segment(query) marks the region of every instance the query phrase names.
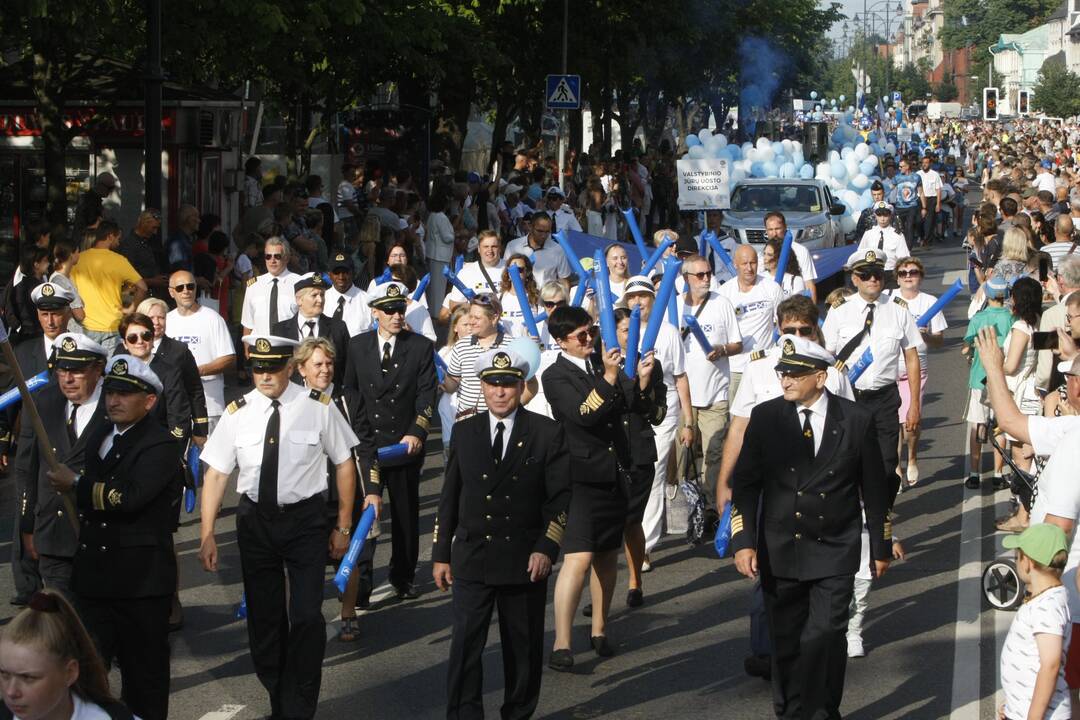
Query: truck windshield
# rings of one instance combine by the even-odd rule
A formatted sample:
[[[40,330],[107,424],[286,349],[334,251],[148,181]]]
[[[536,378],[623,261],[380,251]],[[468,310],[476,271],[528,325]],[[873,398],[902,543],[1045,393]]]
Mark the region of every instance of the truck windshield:
[[[742,185],[735,188],[730,199],[730,210],[737,212],[767,212],[775,210],[786,212],[820,212],[822,208],[818,189],[809,185]]]

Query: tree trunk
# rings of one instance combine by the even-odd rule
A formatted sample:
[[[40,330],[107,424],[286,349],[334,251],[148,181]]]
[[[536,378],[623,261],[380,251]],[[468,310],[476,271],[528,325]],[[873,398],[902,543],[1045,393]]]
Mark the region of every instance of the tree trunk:
[[[65,99],[58,87],[56,75],[60,72],[53,62],[38,52],[33,55],[32,75],[31,80],[36,102],[36,109],[41,127],[46,187],[46,206],[45,215],[54,232],[66,237],[68,233],[68,220],[66,186],[65,150],[70,138],[70,133],[65,127],[63,115]],[[77,245],[81,247],[82,238],[72,238]]]
[[[492,134],[492,145],[490,149],[487,168],[491,168],[494,162],[501,161],[499,154],[499,149],[506,135],[513,108],[509,104],[500,94],[496,102],[496,106]],[[501,173],[510,168],[500,168]]]
[[[582,111],[578,110],[576,111],[569,111],[568,115],[569,133],[569,147],[577,152],[578,157],[583,150],[583,142],[584,128]]]
[[[297,163],[297,177],[302,178],[306,177],[310,171],[311,147],[314,137],[312,130],[312,108],[309,94],[305,92],[301,97],[298,125],[298,136],[300,140],[298,144]]]

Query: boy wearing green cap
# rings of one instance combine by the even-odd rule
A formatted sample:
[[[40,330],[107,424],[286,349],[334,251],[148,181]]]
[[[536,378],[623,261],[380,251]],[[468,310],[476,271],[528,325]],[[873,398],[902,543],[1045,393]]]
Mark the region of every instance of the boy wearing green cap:
[[[1065,654],[1072,628],[1066,591],[1060,579],[1067,560],[1067,541],[1064,531],[1055,525],[1043,523],[1032,525],[1021,534],[1006,537],[1002,544],[1007,548],[1016,550],[1016,570],[1026,586],[1027,594],[1011,625],[1002,651],[1000,673],[1005,702],[999,711],[999,717],[1005,720],[1022,720],[1036,718],[1051,720],[1066,719],[1072,717],[1069,692],[1064,678]]]

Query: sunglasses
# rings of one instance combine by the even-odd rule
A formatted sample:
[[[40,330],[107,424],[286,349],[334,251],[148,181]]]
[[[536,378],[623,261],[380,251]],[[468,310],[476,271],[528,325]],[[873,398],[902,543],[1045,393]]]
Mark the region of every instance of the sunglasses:
[[[177,292],[194,291],[196,288],[196,283],[192,282],[193,283],[185,283],[176,285],[171,288]]]
[[[595,326],[591,326],[588,328],[567,336],[567,340],[572,339],[583,345],[589,344],[596,335],[598,330]]]
[[[854,273],[854,276],[861,280],[865,281],[873,279],[882,280],[884,276],[884,272],[879,270],[871,270],[869,271],[858,271]]]
[[[477,294],[470,302],[473,304],[481,305],[487,307],[493,307],[494,301],[491,295],[486,293],[481,294]]]
[[[712,274],[711,271],[703,271],[699,272],[687,272],[683,275],[689,276],[693,276],[699,280],[704,281],[710,278]]]
[[[804,337],[812,337],[814,333],[814,328],[808,325],[806,326],[790,326],[781,328],[781,334],[785,334],[796,335]]]
[[[912,269],[910,270],[899,270],[896,274],[898,278],[913,277],[920,277],[922,274],[920,270],[916,269]]]
[[[818,371],[814,370],[808,371],[800,371],[778,370],[777,373],[778,378],[784,379],[785,378],[796,380],[801,380],[815,375]]]
[[[153,333],[149,331],[144,331],[140,333],[132,333],[125,336],[125,341],[129,344],[134,344],[140,341],[149,342],[153,340]]]
[[[548,310],[552,309],[556,307],[565,306],[566,302],[565,300],[555,301],[548,301],[544,300],[543,304]]]
[[[267,253],[263,256],[265,260],[283,260],[283,254],[279,253]]]

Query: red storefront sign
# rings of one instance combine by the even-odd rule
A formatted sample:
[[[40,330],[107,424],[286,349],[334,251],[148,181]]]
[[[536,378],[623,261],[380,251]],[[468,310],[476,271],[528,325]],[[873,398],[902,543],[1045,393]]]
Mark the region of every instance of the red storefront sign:
[[[67,128],[80,130],[89,135],[105,135],[115,137],[141,137],[145,134],[144,115],[142,108],[116,110],[102,114],[94,107],[68,109],[64,113],[64,123]],[[39,137],[42,133],[42,126],[40,118],[36,110],[29,108],[0,108],[0,136],[13,137]],[[163,129],[168,129],[173,123],[173,114],[171,110],[167,110],[163,113],[162,124]]]

